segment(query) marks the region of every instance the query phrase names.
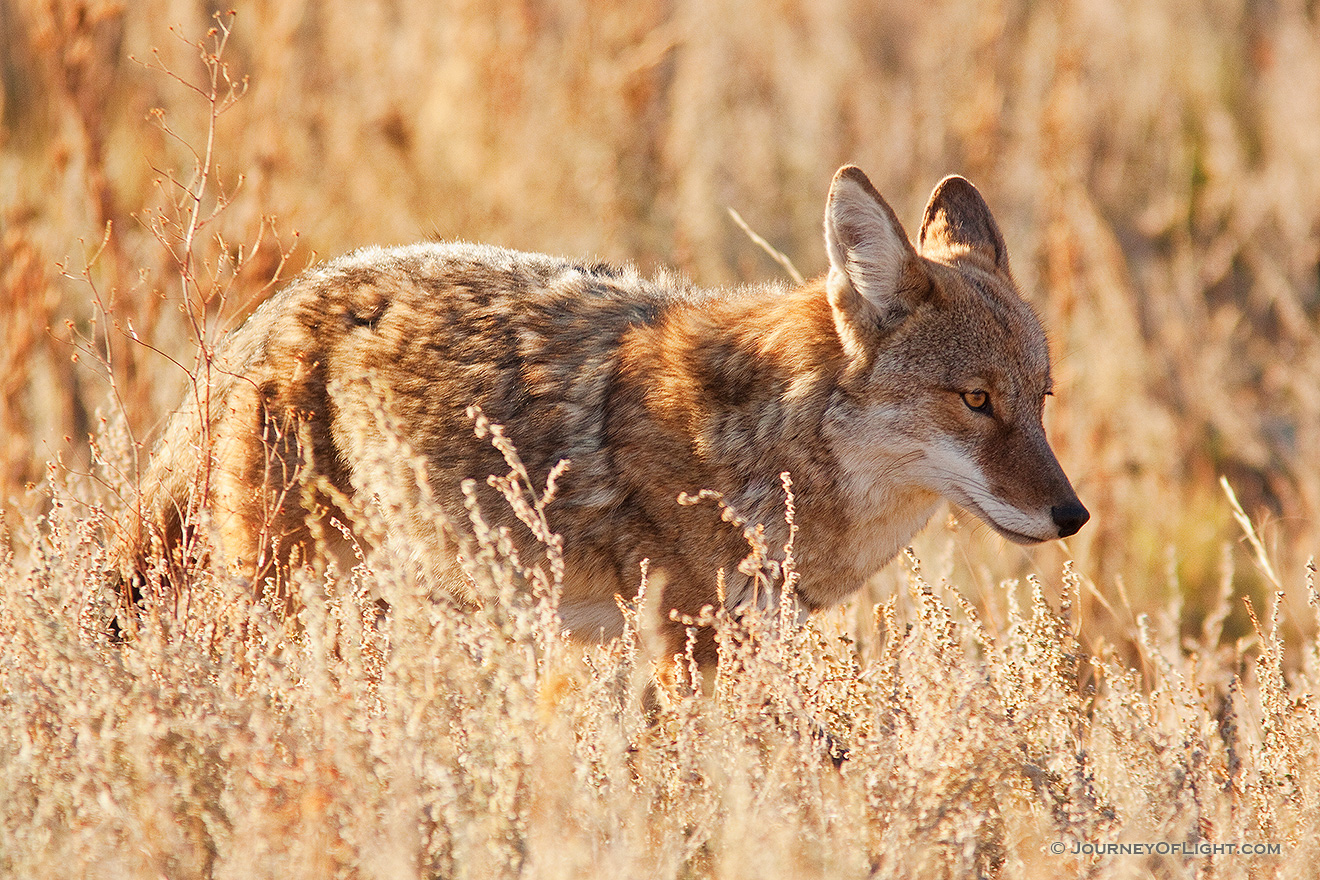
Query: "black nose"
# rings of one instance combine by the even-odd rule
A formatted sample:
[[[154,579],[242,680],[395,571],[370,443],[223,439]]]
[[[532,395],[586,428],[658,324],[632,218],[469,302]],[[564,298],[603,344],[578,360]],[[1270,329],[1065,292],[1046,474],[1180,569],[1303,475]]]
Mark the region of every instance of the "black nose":
[[[1051,507],[1052,520],[1059,528],[1058,537],[1065,538],[1077,533],[1080,529],[1089,519],[1090,515],[1086,508],[1078,501],[1074,501]]]

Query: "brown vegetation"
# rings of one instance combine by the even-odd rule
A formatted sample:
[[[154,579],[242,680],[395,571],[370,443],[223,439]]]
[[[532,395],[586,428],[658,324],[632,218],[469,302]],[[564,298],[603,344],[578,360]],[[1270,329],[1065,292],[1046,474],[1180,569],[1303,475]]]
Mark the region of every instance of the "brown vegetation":
[[[0,876],[1036,876],[1079,868],[1090,876],[1310,876],[1317,861],[1319,658],[1306,560],[1320,543],[1320,23],[1311,4],[1210,0],[1090,3],[692,2],[322,3],[242,4],[220,67],[207,3],[0,0],[0,495],[11,553],[0,573]],[[304,579],[298,628],[209,571],[157,606],[138,641],[115,648],[100,633],[101,511],[132,502],[139,459],[220,336],[295,268],[361,244],[457,237],[555,253],[678,266],[702,284],[770,277],[782,271],[726,217],[729,206],[805,270],[820,269],[820,196],[843,161],[861,163],[905,220],[944,173],[963,172],[982,189],[1004,229],[1017,276],[1053,331],[1057,394],[1046,416],[1055,448],[1095,519],[1065,547],[1020,552],[979,528],[931,529],[916,545],[925,568],[894,566],[874,581],[872,598],[809,627],[724,628],[725,639],[760,639],[755,655],[732,649],[714,698],[681,698],[648,727],[637,704],[647,668],[629,640],[586,652],[564,647],[543,604],[514,598],[496,546],[489,552],[491,603],[475,617],[403,602],[381,623],[364,590],[340,596]],[[1282,854],[1052,856],[1051,843],[1279,843]],[[1225,476],[1260,531],[1245,531],[1217,477]],[[816,736],[823,728],[851,757],[836,771]],[[389,567],[356,574],[389,582]]]

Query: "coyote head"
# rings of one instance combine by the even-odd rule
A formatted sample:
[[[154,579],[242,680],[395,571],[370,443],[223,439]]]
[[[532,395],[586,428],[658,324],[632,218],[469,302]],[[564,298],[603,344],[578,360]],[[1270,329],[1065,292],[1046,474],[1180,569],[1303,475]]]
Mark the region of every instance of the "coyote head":
[[[858,167],[847,166],[835,175],[826,208],[825,231],[830,266],[826,289],[847,360],[844,400],[827,426],[827,435],[853,492],[879,503],[894,490],[919,490],[943,496],[977,515],[1005,538],[1025,544],[1074,535],[1089,518],[1052,451],[1042,425],[1043,405],[1052,390],[1048,346],[1041,325],[1014,285],[1001,232],[979,192],[965,179],[952,175],[934,188],[914,247],[893,212]]]

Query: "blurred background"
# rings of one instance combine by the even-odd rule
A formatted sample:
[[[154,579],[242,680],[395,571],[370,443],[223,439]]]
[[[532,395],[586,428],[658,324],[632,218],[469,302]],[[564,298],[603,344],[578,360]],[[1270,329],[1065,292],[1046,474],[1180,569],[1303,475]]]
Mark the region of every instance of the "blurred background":
[[[147,449],[162,418],[181,399],[198,340],[180,309],[185,290],[207,292],[207,339],[241,319],[280,277],[359,245],[448,237],[681,270],[704,286],[783,278],[783,271],[729,219],[730,207],[809,275],[825,267],[820,218],[830,177],[842,162],[860,163],[912,232],[932,186],[947,173],[964,173],[982,190],[1003,228],[1020,285],[1046,320],[1056,363],[1056,394],[1047,409],[1049,435],[1094,519],[1065,549],[1090,585],[1084,616],[1102,630],[1135,610],[1182,607],[1182,627],[1195,628],[1227,578],[1261,609],[1273,587],[1254,565],[1217,480],[1226,476],[1257,523],[1290,594],[1284,623],[1311,629],[1302,569],[1320,534],[1320,11],[1312,0],[754,0],[380,0],[237,1],[223,61],[240,95],[217,118],[208,155],[209,70],[195,43],[215,48],[218,5],[196,0],[0,0],[0,506],[12,526],[42,513],[48,460],[86,470],[90,437],[122,423]],[[993,590],[999,579],[1033,572],[1056,586],[1064,548],[1015,549],[969,521],[926,534],[919,552],[952,578]],[[187,183],[197,166],[209,169],[191,252],[195,278],[181,277],[179,255],[189,227],[170,176]],[[1240,600],[1228,633],[1247,632]]]

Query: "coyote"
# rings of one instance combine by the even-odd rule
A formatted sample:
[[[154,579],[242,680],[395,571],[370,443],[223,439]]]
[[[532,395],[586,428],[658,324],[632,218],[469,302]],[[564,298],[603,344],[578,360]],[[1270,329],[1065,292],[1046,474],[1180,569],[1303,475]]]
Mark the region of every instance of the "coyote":
[[[346,543],[329,524],[385,519],[384,539],[406,549],[430,586],[467,602],[473,528],[461,486],[469,480],[486,521],[508,527],[515,547],[531,554],[537,540],[486,479],[509,469],[500,452],[474,434],[471,405],[505,430],[537,486],[564,460],[546,516],[550,529],[562,537],[564,566],[559,612],[567,630],[587,641],[617,636],[624,626],[616,595],[635,595],[643,559],[661,589],[661,627],[670,648],[684,645],[682,617],[716,604],[719,579],[726,608],[775,601],[745,564],[749,544],[740,523],[762,525],[767,547],[783,548],[788,538],[780,473],[790,473],[796,504],[796,600],[804,612],[841,603],[903,548],[945,498],[973,513],[1011,542],[1030,544],[1074,535],[1089,518],[1046,440],[1041,412],[1052,383],[1046,336],[1012,280],[1003,236],[979,192],[964,178],[951,176],[934,188],[915,245],[862,171],[849,165],[834,176],[824,213],[828,274],[795,288],[768,285],[703,291],[667,275],[648,280],[632,270],[460,242],[365,249],[312,269],[258,309],[219,351],[213,376],[171,420],[146,472],[142,497],[119,540],[122,574],[138,578],[149,547],[175,547],[185,537],[190,505],[206,507],[216,554],[254,586]],[[723,505],[678,502],[704,490],[718,493]],[[696,646],[700,663],[715,659],[712,638]]]

